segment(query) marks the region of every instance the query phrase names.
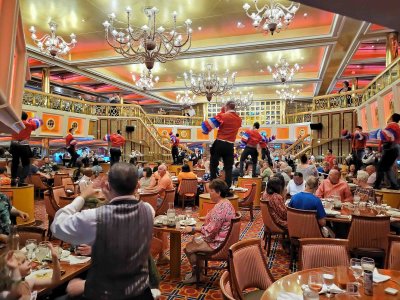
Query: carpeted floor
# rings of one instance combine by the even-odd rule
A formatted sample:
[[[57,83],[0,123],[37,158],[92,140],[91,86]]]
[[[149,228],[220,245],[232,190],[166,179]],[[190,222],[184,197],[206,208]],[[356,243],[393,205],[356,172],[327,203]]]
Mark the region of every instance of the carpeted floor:
[[[197,299],[201,300],[206,299],[223,299],[219,290],[219,279],[222,271],[210,271],[208,275],[208,282],[204,283],[197,290],[195,285],[183,285],[181,281],[177,280],[171,280],[169,274],[169,268],[167,264],[166,266],[159,266],[159,270],[162,278],[160,289],[162,293],[161,299],[185,299],[192,300]],[[290,273],[289,266],[289,256],[283,250],[277,240],[273,240],[270,257],[267,258],[268,266],[276,280]],[[255,220],[251,223],[248,211],[243,213],[240,239],[257,238],[262,238],[264,233],[262,220],[261,211],[255,211]],[[36,222],[47,229],[47,217],[43,200],[35,200],[35,219],[43,222]],[[182,270],[181,268],[182,278],[191,269],[184,253],[182,251]],[[188,235],[182,235],[182,250],[186,244],[192,237]]]

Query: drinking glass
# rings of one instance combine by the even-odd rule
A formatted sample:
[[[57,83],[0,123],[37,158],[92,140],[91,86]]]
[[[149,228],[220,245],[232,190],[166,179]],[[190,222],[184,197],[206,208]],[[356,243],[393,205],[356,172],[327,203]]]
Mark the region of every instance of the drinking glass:
[[[334,205],[333,202],[334,201],[330,198],[326,199],[326,204],[325,206],[326,210],[332,210]]]
[[[367,270],[373,272],[375,267],[375,263],[374,259],[366,257],[362,257],[361,260],[361,266],[363,271]]]
[[[192,212],[192,208],[191,207],[186,207],[185,209],[186,221],[187,225],[190,221],[190,220]]]
[[[327,290],[326,297],[329,298],[334,297],[334,294],[331,294],[331,286],[333,285],[335,277],[335,273],[333,269],[329,268],[325,268],[323,272],[323,280],[327,288]]]
[[[35,252],[37,248],[37,240],[35,239],[28,239],[27,241],[26,239],[25,247],[27,251],[27,256],[28,260],[32,260],[33,259],[33,255]]]
[[[308,281],[308,285],[309,289],[317,293],[318,293],[322,290],[323,284],[322,274],[318,272],[310,272],[309,274]]]
[[[377,213],[377,215],[380,215],[382,209],[381,205],[377,205],[376,204],[375,209]]]
[[[358,281],[362,274],[363,270],[361,266],[361,260],[356,258],[351,258],[350,261],[350,267],[356,280],[357,281]]]
[[[49,252],[49,250],[48,246],[46,242],[40,242],[37,248],[37,250],[35,254],[36,255],[36,259],[40,262],[42,266],[44,265],[43,260],[45,259]]]
[[[361,199],[359,195],[354,195],[353,202],[355,205],[358,205],[360,201],[360,199]]]

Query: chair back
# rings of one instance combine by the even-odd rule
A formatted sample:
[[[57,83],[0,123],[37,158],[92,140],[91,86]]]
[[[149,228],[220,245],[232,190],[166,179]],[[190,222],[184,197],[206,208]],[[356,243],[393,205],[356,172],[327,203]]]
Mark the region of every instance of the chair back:
[[[322,237],[322,236],[317,220],[316,215],[316,211],[301,210],[288,207],[287,210],[287,217],[288,233],[291,238],[318,238]]]
[[[197,178],[193,179],[182,179],[182,180],[178,188],[178,193],[180,196],[191,193],[192,194],[197,194],[198,183]]]
[[[66,195],[64,187],[62,185],[60,186],[55,186],[52,188],[51,189],[51,196],[52,196],[54,201],[59,205],[60,205],[60,198],[61,196],[65,197]]]
[[[46,212],[49,218],[52,219],[53,219],[56,213],[60,208],[60,206],[55,201],[50,191],[45,191],[44,194],[44,200]]]
[[[390,232],[390,216],[383,217],[369,216],[359,216],[353,215],[351,224],[348,236],[349,244],[349,250],[357,248],[375,248],[382,249],[387,251],[388,245],[388,236]]]
[[[307,238],[299,240],[300,244],[300,270],[304,270],[308,269],[324,267],[349,266],[349,259],[350,259],[348,251],[348,240],[325,238]]]
[[[216,249],[214,251],[211,259],[216,260],[228,260],[229,252],[229,248],[234,244],[239,241],[241,221],[241,214],[237,212],[235,218],[231,219],[231,223],[229,231],[223,243]]]
[[[210,182],[205,182],[203,185],[204,189],[204,193],[210,193],[210,189],[209,188]]]
[[[157,208],[157,205],[158,193],[148,193],[144,194],[140,194],[139,198],[141,201],[149,203],[153,208],[156,212]]]
[[[60,180],[62,180],[62,185],[64,188],[65,189],[69,189],[75,192],[73,193],[76,193],[77,192],[73,181],[71,177],[64,177]]]
[[[284,230],[277,225],[276,224],[273,220],[270,213],[271,207],[270,209],[269,201],[260,201],[260,206],[262,215],[262,219],[265,227],[265,230],[272,233],[284,233]]]
[[[230,279],[230,275],[228,271],[224,271],[220,279],[220,289],[224,300],[235,300],[232,291]]]
[[[175,189],[165,190],[165,196],[161,204],[156,211],[156,215],[162,215],[166,213],[169,207],[169,203],[174,203],[175,197]]]
[[[34,226],[18,226],[17,229],[19,237],[20,241],[19,239],[20,247],[21,247],[25,246],[26,240],[31,239],[35,239],[39,242],[38,243],[45,240],[46,230],[42,228]]]
[[[29,176],[30,178],[31,185],[32,183],[36,189],[45,190],[43,189],[48,189],[48,186],[44,184],[42,180],[41,181],[41,176],[38,174],[32,174]]]
[[[265,290],[275,281],[268,268],[262,249],[260,239],[246,239],[232,245],[229,250],[229,264],[232,281],[232,285],[235,293],[238,299],[244,299],[243,295],[243,291],[249,288],[257,288],[261,290]]]
[[[245,187],[250,189],[249,190],[247,196],[245,196],[241,202],[241,206],[252,206],[255,199],[256,193],[256,183],[251,183],[253,184],[245,184]]]
[[[400,236],[396,235],[390,235],[388,236],[389,242],[389,249],[387,257],[387,269],[395,270],[400,271]]]
[[[193,171],[197,176],[198,177],[202,178],[203,177],[205,173],[205,169],[194,169]]]
[[[54,176],[54,186],[59,186],[63,185],[62,182],[62,178],[70,177],[69,176],[69,174],[65,173],[56,173]]]

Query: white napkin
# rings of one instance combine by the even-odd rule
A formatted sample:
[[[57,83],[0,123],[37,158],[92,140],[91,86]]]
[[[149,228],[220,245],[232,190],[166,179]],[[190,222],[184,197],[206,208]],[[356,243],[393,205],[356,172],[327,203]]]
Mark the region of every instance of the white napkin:
[[[81,264],[85,263],[89,261],[90,261],[91,257],[81,256],[77,256],[71,255],[65,258],[61,259],[61,261],[68,262],[69,262],[70,265]]]
[[[330,292],[335,294],[344,293],[345,291],[339,288],[337,285],[333,284],[332,284],[330,288]],[[323,284],[322,290],[321,290],[319,294],[323,294],[327,292],[327,288],[326,284]]]
[[[290,292],[282,292],[278,294],[277,300],[303,300],[303,296],[302,295],[298,295]]]
[[[373,274],[373,282],[375,283],[379,283],[389,280],[391,277],[387,275],[380,274],[376,268],[375,267]]]

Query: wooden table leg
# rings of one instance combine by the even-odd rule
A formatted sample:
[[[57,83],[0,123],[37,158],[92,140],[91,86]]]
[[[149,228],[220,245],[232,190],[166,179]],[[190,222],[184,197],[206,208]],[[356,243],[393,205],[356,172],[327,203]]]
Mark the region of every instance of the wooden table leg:
[[[171,278],[180,278],[181,268],[181,233],[179,232],[170,232],[170,274]]]

